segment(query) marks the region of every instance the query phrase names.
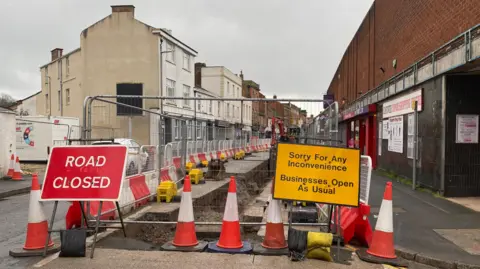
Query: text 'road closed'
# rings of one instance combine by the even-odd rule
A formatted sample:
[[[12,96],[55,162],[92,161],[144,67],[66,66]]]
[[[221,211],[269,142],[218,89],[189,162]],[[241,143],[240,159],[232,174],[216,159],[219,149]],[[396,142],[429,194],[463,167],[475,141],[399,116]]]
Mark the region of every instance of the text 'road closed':
[[[80,200],[87,201],[91,200],[114,201],[118,201],[125,171],[127,150],[126,146],[112,145],[99,145],[97,146],[74,146],[54,147],[50,156],[41,195],[41,200],[64,200],[75,201]]]
[[[278,147],[274,188],[274,198],[279,199],[303,201],[353,206],[358,206],[360,185],[360,154],[359,150],[355,149],[310,145],[286,144],[279,144]]]

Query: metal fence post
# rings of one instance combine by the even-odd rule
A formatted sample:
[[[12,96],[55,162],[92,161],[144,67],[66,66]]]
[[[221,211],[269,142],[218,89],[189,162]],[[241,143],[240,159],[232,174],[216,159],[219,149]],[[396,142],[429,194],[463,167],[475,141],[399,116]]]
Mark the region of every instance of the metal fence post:
[[[182,151],[181,156],[182,156],[181,161],[182,159],[182,168],[185,168],[186,164],[187,156],[187,126],[188,125],[185,124],[181,125],[181,140],[182,148],[181,146]]]

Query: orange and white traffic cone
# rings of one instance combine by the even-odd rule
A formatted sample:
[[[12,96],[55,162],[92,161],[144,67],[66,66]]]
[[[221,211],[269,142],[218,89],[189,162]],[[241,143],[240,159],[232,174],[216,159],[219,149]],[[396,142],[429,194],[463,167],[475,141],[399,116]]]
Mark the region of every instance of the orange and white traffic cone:
[[[238,208],[236,190],[236,184],[235,180],[233,176],[231,176],[227,197],[226,205],[224,215],[220,237],[217,246],[223,248],[231,249],[242,248],[243,244],[241,238],[240,226],[238,212]]]
[[[43,211],[43,207],[40,202],[41,193],[37,175],[35,173],[32,178],[32,186],[30,196],[28,220],[26,241],[23,248],[26,250],[32,250],[43,249],[48,235],[48,223]],[[53,242],[50,240],[47,247],[53,246]]]
[[[17,155],[15,164],[14,168],[14,172],[12,178],[14,180],[21,180],[23,179],[22,176],[20,164],[19,158]]]
[[[281,207],[280,200],[272,199],[269,203],[267,211],[267,220],[265,236],[261,246],[267,249],[283,249],[287,247],[284,231],[284,227],[281,212]]]
[[[8,172],[7,171],[7,176],[12,178],[14,174],[15,166],[15,156],[16,155],[12,154],[10,160]]]
[[[191,191],[191,184],[190,177],[187,175],[185,179],[185,184],[184,184],[179,212],[175,236],[172,243],[174,246],[181,247],[189,247],[193,246],[198,245],[198,241],[196,235],[193,210],[193,205]]]
[[[369,262],[381,264],[387,264],[399,267],[405,267],[409,264],[396,256],[394,245],[393,222],[392,182],[387,182],[375,229],[369,249],[365,251],[365,249],[357,250],[356,252],[360,259]]]
[[[41,193],[37,175],[35,173],[32,177],[32,185],[30,195],[26,240],[23,248],[11,250],[9,254],[14,257],[24,257],[39,256],[43,255],[46,242],[48,235],[48,223],[44,213],[42,204],[40,202]],[[59,246],[55,246],[51,239],[49,240],[47,246],[47,254],[51,254],[59,251]]]
[[[240,224],[239,220],[237,199],[236,188],[236,184],[234,176],[231,176],[229,186],[223,220],[221,231],[219,239],[215,244],[215,242],[209,243],[208,248],[213,251],[217,252],[230,253],[248,253],[252,251],[251,243],[246,242],[242,242],[241,237]]]
[[[392,182],[387,182],[382,203],[380,209],[375,229],[373,236],[371,245],[367,251],[368,254],[382,258],[390,259],[394,259],[396,258],[394,246],[393,223],[393,214],[392,191]]]

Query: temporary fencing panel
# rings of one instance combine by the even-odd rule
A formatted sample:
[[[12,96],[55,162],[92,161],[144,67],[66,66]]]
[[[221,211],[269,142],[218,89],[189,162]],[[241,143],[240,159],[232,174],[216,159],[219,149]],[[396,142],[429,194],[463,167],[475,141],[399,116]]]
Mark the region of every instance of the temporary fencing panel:
[[[84,138],[90,139],[97,138],[106,139],[120,137],[130,137],[139,142],[157,140],[149,136],[158,129],[160,145],[144,145],[140,147],[138,159],[142,165],[127,178],[120,202],[122,207],[132,208],[145,203],[156,191],[155,185],[164,180],[180,182],[185,174],[185,163],[189,161],[191,154],[196,161],[218,159],[222,154],[228,158],[225,168],[225,177],[220,179],[207,179],[205,188],[218,194],[219,199],[203,202],[200,198],[194,201],[195,221],[220,221],[225,210],[225,200],[220,197],[228,195],[223,187],[228,186],[228,175],[235,175],[237,183],[237,197],[241,218],[255,217],[252,209],[259,206],[258,200],[267,202],[271,194],[270,184],[272,172],[275,167],[270,165],[268,160],[272,159],[271,152],[276,151],[271,146],[273,136],[279,142],[280,128],[277,124],[272,130],[272,118],[283,123],[283,130],[286,135],[296,135],[298,143],[328,143],[335,146],[338,118],[337,107],[333,105],[323,111],[323,104],[317,100],[260,99],[226,99],[218,98],[214,101],[222,104],[219,109],[213,108],[211,114],[198,110],[198,106],[192,106],[191,112],[185,111],[183,117],[170,116],[183,110],[177,105],[175,112],[170,111],[176,100],[163,100],[163,111],[170,114],[163,114],[161,110],[155,111],[150,110],[132,115],[116,115],[117,107],[123,105],[112,101],[113,97],[97,97],[93,102],[93,110],[87,107],[92,104],[87,101]],[[98,136],[94,126],[101,126],[115,129],[115,135]],[[282,220],[288,222],[288,212],[292,207],[291,203],[286,208],[282,207]],[[162,114],[162,120],[157,122],[160,126],[152,126],[151,121],[142,118],[157,117]],[[318,230],[318,215],[308,219],[314,230]],[[265,223],[266,217],[262,210],[259,215]],[[152,98],[135,96],[135,98],[145,98],[148,103]],[[196,101],[205,103],[208,109],[209,100]],[[98,107],[102,107],[102,111],[110,113],[99,113]],[[234,157],[251,161],[234,160]],[[218,110],[224,115],[214,115]],[[149,126],[155,130],[149,130],[143,126]],[[122,95],[122,101],[129,98]],[[300,219],[293,222],[302,222]]]

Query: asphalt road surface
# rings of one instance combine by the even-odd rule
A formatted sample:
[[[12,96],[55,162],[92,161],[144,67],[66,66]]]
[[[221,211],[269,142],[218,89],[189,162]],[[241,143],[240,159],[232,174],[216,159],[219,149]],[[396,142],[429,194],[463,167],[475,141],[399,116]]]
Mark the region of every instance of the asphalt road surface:
[[[28,221],[29,199],[29,194],[14,196],[0,200],[0,268],[24,269],[42,259],[41,257],[25,258],[14,258],[9,255],[9,251],[16,248],[20,248],[24,246],[26,235],[26,229]],[[64,202],[60,202],[57,211],[56,219],[54,224],[54,228],[65,228],[65,215],[69,205]],[[46,218],[49,220],[51,216],[53,208],[53,202],[45,202],[43,207]],[[51,236],[54,239],[59,237],[58,233]]]

